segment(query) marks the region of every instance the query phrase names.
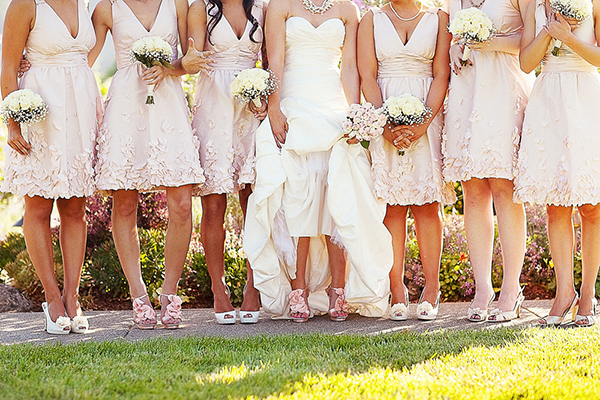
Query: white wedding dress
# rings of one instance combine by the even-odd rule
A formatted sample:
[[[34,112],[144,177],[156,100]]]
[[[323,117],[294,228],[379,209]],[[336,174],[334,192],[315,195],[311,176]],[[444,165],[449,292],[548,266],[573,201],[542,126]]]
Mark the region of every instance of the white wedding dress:
[[[244,250],[253,268],[255,286],[260,292],[263,307],[277,318],[289,318],[288,296],[291,291],[290,279],[295,278],[296,262],[296,246],[298,237],[311,237],[307,271],[307,282],[311,312],[327,313],[329,302],[325,290],[330,281],[325,234],[330,236],[346,249],[348,258],[346,294],[350,310],[366,316],[383,316],[388,306],[389,274],[393,260],[391,237],[383,223],[386,203],[375,199],[369,163],[365,150],[359,145],[348,145],[342,137],[341,125],[349,108],[341,84],[338,65],[345,36],[345,24],[337,18],[327,20],[317,27],[302,17],[292,16],[286,22],[286,47],[284,71],[280,87],[281,107],[289,126],[286,141],[281,150],[276,146],[268,118],[263,122],[256,133],[257,160],[254,192],[249,200],[244,242]]]

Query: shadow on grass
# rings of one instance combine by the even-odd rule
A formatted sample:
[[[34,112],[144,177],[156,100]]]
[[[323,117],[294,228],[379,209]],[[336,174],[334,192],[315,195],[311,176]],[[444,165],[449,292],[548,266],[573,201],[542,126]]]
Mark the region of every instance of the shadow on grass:
[[[3,398],[111,398],[123,396],[130,398],[230,398],[263,397],[291,394],[310,377],[361,374],[378,369],[402,371],[429,360],[452,356],[472,348],[501,348],[523,339],[525,331],[518,329],[496,329],[492,331],[459,331],[418,334],[406,332],[373,336],[347,335],[301,335],[264,336],[231,339],[211,338],[156,339],[131,343],[118,341],[69,345],[18,345],[0,348],[0,392],[4,392]]]

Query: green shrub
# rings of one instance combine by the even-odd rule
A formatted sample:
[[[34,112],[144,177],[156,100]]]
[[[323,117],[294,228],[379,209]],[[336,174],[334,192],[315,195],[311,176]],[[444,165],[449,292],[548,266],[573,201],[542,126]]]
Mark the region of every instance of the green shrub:
[[[5,269],[6,265],[16,260],[18,254],[27,248],[26,247],[25,240],[23,235],[19,233],[9,233],[5,239],[0,243],[0,271]]]
[[[112,236],[98,247],[87,264],[85,271],[92,284],[97,285],[101,291],[108,293],[115,298],[129,298],[129,288],[125,275],[122,270]],[[166,231],[153,229],[138,229],[140,244],[140,259],[143,279],[147,286],[149,296],[153,301],[157,298],[164,279],[164,242]]]

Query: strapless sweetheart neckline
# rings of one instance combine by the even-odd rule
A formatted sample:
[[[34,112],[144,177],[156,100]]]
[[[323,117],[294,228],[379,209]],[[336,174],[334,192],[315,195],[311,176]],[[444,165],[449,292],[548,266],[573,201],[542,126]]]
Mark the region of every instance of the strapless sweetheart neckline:
[[[309,20],[301,16],[292,16],[287,19],[289,20],[293,18],[297,18],[304,21],[310,25],[313,29],[317,30],[323,26],[325,24],[331,21],[338,21],[342,23],[343,26],[344,24],[341,18],[337,18],[337,17],[325,20],[317,26],[313,25]]]

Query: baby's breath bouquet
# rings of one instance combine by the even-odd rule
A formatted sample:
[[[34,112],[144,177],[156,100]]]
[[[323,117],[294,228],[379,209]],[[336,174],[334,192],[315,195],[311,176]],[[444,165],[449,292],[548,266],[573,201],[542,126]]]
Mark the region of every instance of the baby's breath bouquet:
[[[591,16],[593,11],[592,2],[591,0],[550,0],[550,6],[556,11],[566,18],[576,20],[582,22]],[[552,52],[553,56],[558,56],[559,51],[562,46],[562,42],[558,39],[554,39],[554,46]]]
[[[370,103],[362,104],[351,104],[346,121],[342,124],[343,132],[348,138],[355,138],[360,141],[363,147],[368,148],[370,140],[374,139],[383,134],[384,128],[387,121],[387,116],[383,114],[381,110],[376,108]]]
[[[271,72],[260,68],[252,68],[243,70],[237,74],[230,84],[230,92],[232,96],[248,104],[251,100],[257,107],[261,107],[261,99],[266,98],[271,94],[277,90],[277,80]]]
[[[391,97],[386,100],[382,107],[382,112],[387,118],[387,123],[398,125],[419,125],[427,121],[432,116],[432,109],[428,107],[418,98],[411,94],[405,93],[398,96]],[[399,150],[399,155],[404,155],[404,150]]]
[[[453,36],[458,38],[464,42],[465,46],[461,60],[461,65],[466,66],[470,53],[469,43],[484,43],[490,40],[495,31],[492,21],[484,12],[475,7],[471,7],[457,12],[449,25],[448,29]]]
[[[0,106],[0,117],[4,123],[8,124],[9,119],[21,124],[22,132],[25,135],[27,126],[44,120],[48,113],[48,106],[43,100],[41,96],[28,89],[15,90],[5,97]]]
[[[150,37],[145,37],[134,42],[131,49],[131,56],[134,61],[138,61],[148,68],[153,66],[160,65],[170,69],[174,69],[171,63],[173,52],[171,45],[159,36],[154,36]],[[148,85],[146,104],[155,104],[153,95],[154,89],[154,85]]]

